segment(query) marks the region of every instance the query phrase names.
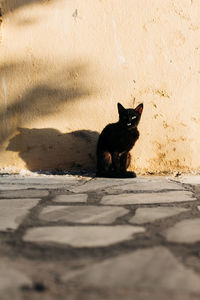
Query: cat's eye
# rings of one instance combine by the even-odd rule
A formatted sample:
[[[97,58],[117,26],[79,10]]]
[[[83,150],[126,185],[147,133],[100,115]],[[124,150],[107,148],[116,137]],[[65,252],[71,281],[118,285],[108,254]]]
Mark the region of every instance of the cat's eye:
[[[135,117],[137,116],[134,116],[133,115],[132,120],[137,118]]]

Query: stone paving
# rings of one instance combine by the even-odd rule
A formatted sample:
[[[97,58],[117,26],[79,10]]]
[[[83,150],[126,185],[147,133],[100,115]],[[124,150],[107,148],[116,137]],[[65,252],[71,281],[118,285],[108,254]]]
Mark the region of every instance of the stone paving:
[[[171,300],[193,300],[200,299],[200,176],[160,177],[138,177],[134,179],[111,179],[66,175],[61,176],[30,174],[26,176],[1,174],[0,179],[0,300],[20,299],[42,299],[47,300],[51,299],[98,300],[102,299]]]

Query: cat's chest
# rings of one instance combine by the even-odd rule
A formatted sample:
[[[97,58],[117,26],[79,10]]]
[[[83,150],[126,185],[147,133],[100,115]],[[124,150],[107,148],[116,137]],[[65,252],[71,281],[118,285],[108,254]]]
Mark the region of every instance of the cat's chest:
[[[112,150],[119,152],[130,151],[133,146],[138,138],[139,136],[138,130],[132,131],[118,130],[120,131],[116,131],[114,138],[112,142],[113,147],[114,149]]]
[[[130,143],[130,145],[134,143],[135,139],[135,135],[133,133],[125,132],[120,132],[118,133],[117,142],[120,144],[124,144],[128,146]]]

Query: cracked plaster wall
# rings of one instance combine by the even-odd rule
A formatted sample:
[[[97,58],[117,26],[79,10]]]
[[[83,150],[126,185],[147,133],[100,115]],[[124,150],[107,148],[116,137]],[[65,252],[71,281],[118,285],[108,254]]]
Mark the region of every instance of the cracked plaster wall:
[[[0,49],[0,167],[14,169],[66,169],[93,168],[95,164],[95,146],[98,134],[106,124],[117,120],[117,102],[121,102],[126,108],[143,101],[144,111],[139,128],[141,135],[132,153],[133,158],[131,167],[142,173],[149,172],[200,171],[200,141],[199,137],[200,129],[200,0],[107,0],[51,0],[47,1],[37,0],[0,0],[2,15]]]

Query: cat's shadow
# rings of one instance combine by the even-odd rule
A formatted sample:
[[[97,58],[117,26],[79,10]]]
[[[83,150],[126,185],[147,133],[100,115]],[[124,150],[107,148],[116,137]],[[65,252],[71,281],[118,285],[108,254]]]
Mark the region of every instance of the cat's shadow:
[[[27,169],[31,171],[49,171],[58,172],[67,171],[76,172],[84,170],[94,172],[96,164],[96,144],[99,136],[98,132],[86,130],[80,130],[69,133],[62,133],[58,130],[51,128],[38,129],[36,128],[31,129],[25,128],[18,128],[18,134],[10,140],[6,150],[11,151],[18,152],[20,157],[26,164]]]

